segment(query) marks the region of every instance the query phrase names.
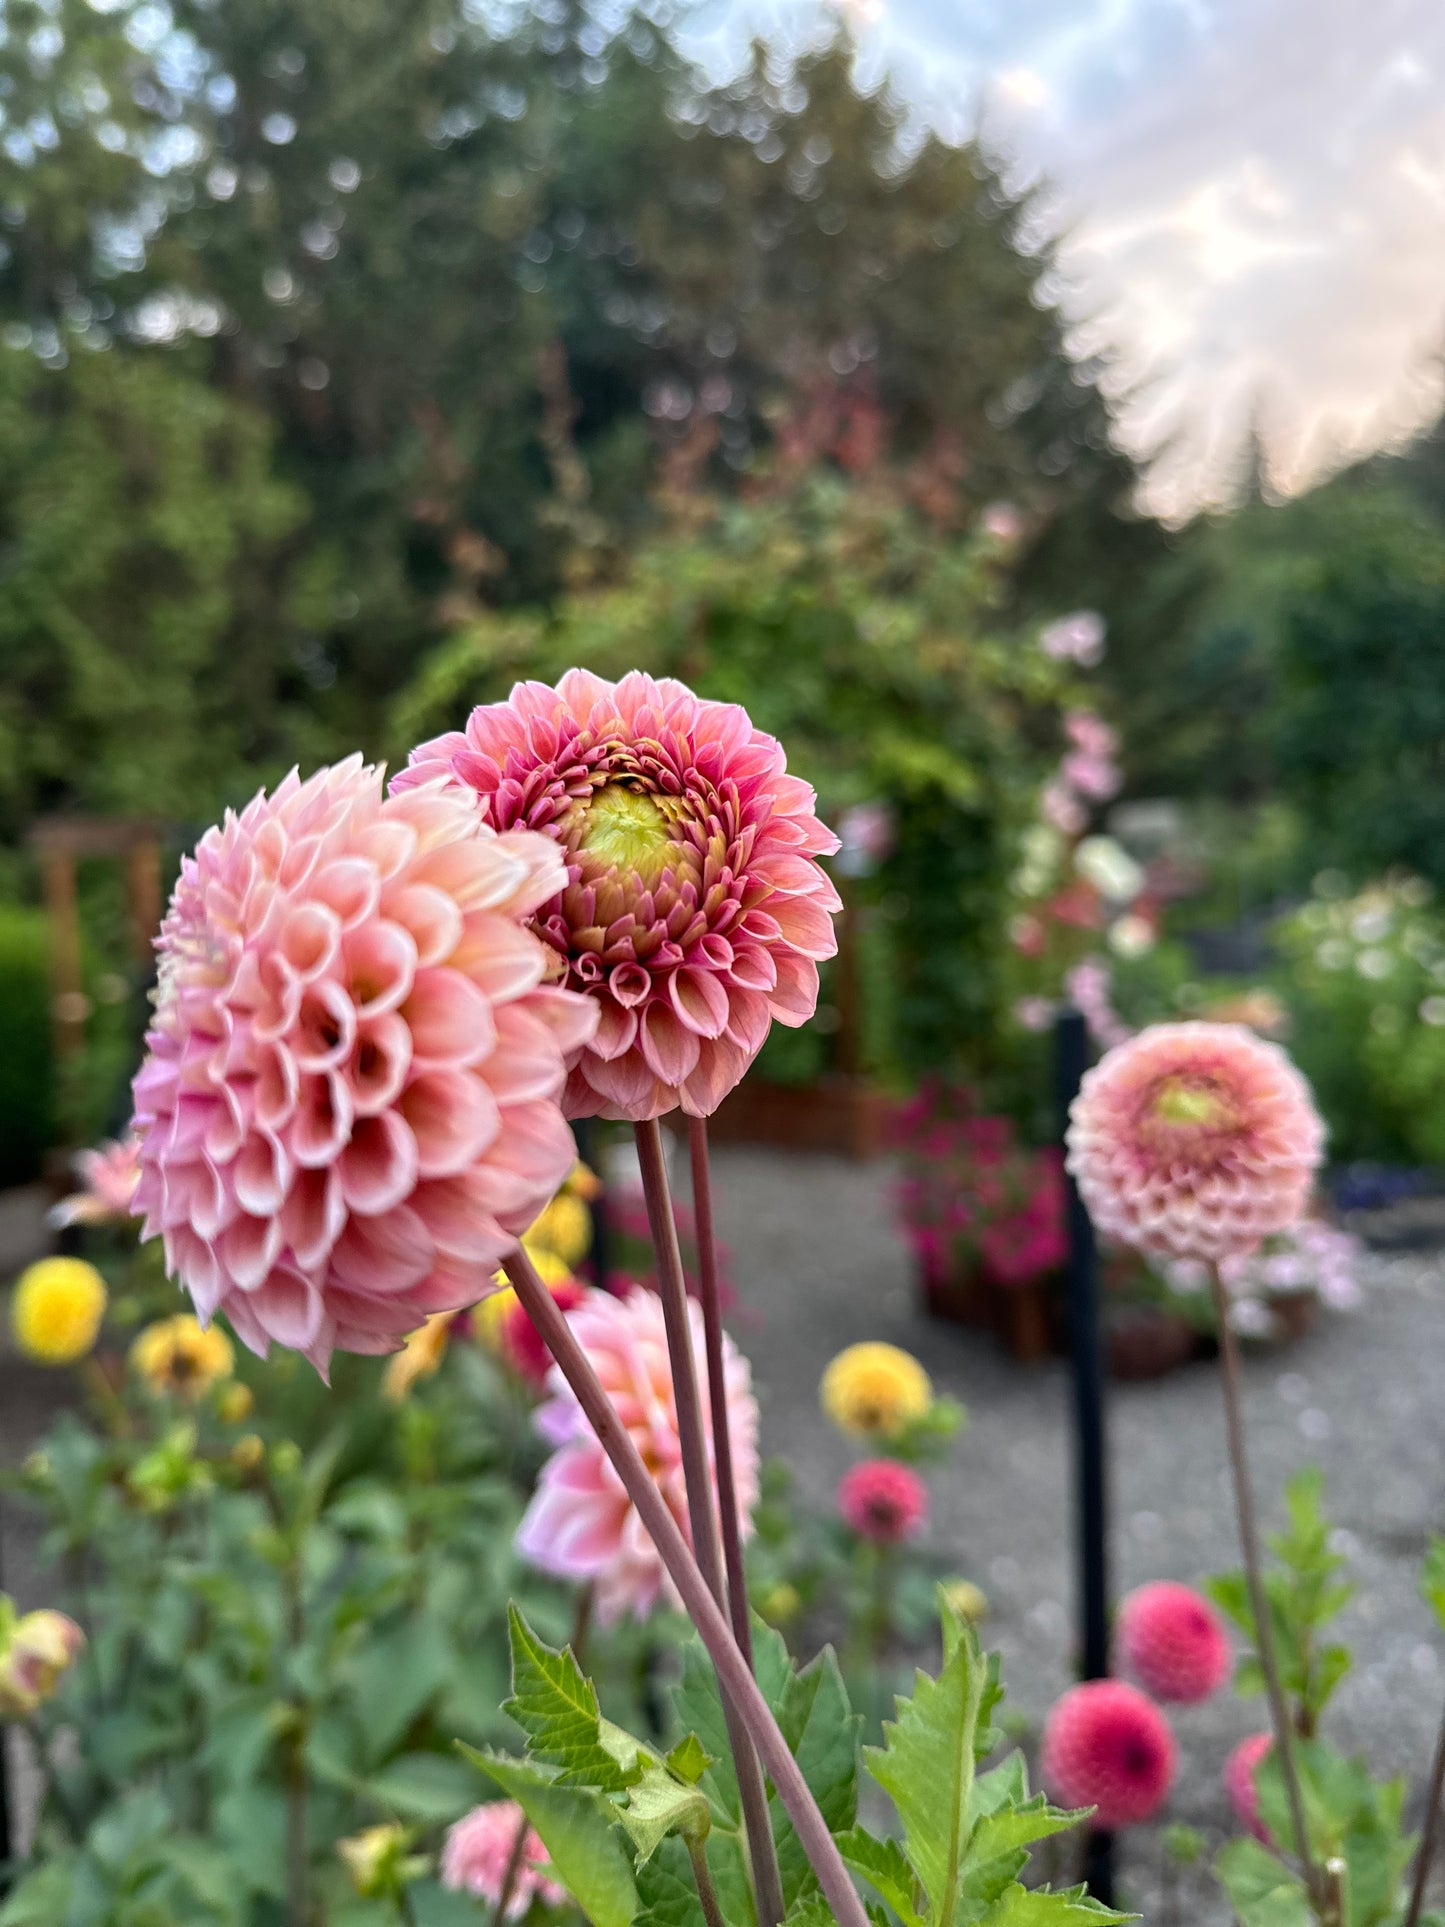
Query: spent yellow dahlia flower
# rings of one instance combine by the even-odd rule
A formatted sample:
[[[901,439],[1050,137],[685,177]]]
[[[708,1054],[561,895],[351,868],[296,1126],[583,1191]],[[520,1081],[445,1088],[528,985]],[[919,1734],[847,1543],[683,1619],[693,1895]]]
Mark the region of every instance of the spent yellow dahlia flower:
[[[214,1325],[204,1330],[195,1316],[183,1312],[150,1325],[138,1335],[130,1351],[130,1365],[155,1393],[180,1396],[194,1403],[214,1384],[231,1376],[234,1369],[234,1349],[223,1331]]]
[[[106,1308],[107,1294],[103,1278],[93,1266],[76,1258],[50,1257],[33,1264],[19,1278],[12,1301],[12,1327],[17,1344],[28,1357],[51,1366],[74,1363],[88,1354],[95,1343]]]
[[[824,1413],[843,1430],[867,1438],[894,1438],[928,1415],[933,1403],[933,1389],[927,1372],[915,1358],[899,1348],[883,1342],[864,1342],[848,1347],[833,1359],[823,1377],[820,1394]]]

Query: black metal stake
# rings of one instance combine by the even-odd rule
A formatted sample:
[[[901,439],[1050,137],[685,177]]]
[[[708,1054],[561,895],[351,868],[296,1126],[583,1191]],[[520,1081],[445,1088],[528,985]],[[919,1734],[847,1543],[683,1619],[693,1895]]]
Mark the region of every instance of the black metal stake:
[[[1092,1225],[1073,1179],[1066,1178],[1068,1226],[1068,1295],[1074,1394],[1081,1678],[1104,1678],[1108,1673],[1109,1606],[1105,1440],[1105,1375],[1100,1316],[1097,1256]],[[1061,1138],[1067,1125],[1069,1110],[1088,1065],[1090,1043],[1083,1015],[1066,1007],[1055,1020],[1056,1086]],[[1088,1836],[1086,1876],[1091,1894],[1104,1906],[1114,1905],[1113,1836],[1093,1829]]]

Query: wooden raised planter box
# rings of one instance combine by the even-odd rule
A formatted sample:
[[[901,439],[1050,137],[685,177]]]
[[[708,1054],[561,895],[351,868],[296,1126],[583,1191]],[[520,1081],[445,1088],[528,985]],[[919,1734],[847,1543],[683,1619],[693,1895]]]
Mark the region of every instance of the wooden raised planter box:
[[[862,1161],[877,1157],[890,1148],[894,1101],[861,1077],[836,1075],[807,1086],[778,1085],[749,1075],[724,1101],[710,1122],[710,1134],[718,1142],[749,1143],[835,1154]]]

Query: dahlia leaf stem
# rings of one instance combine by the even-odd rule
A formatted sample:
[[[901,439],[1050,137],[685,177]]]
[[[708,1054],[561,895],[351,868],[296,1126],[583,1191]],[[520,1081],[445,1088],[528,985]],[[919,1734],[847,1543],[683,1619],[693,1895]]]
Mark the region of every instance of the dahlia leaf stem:
[[[690,1116],[688,1123],[692,1186],[704,1326],[712,1439],[729,1607],[734,1634],[745,1657],[752,1663],[751,1625],[730,1434],[707,1120]]]
[[[716,1603],[727,1611],[728,1591],[697,1374],[687,1296],[660,1125],[655,1119],[636,1124],[635,1132],[667,1335],[693,1545],[700,1570]],[[784,1913],[780,1871],[769,1816],[762,1771],[749,1736],[720,1673],[719,1686],[727,1720],[753,1872],[759,1927],[777,1927]],[[719,1364],[715,1371],[709,1355],[709,1379],[714,1398],[726,1396],[721,1369],[721,1333],[719,1328]],[[741,1608],[746,1617],[745,1592]]]
[[[747,1727],[840,1927],[869,1927],[867,1914],[821,1812],[686,1540],[567,1321],[525,1253],[519,1246],[505,1262],[506,1275],[573,1391],[600,1444],[607,1453],[679,1593],[717,1673]]]
[[[1438,1844],[1442,1798],[1445,1794],[1445,1717],[1442,1718],[1431,1768],[1421,1840],[1416,1857],[1409,1904],[1404,1920],[1404,1927],[1416,1927],[1422,1911],[1430,1871]]]
[[[1258,1524],[1247,1458],[1241,1394],[1238,1343],[1229,1315],[1228,1295],[1216,1265],[1210,1265],[1210,1283],[1217,1326],[1228,1444],[1242,1554],[1255,1628],[1256,1649],[1264,1679],[1276,1745],[1287,1796],[1297,1852],[1307,1886],[1318,1910],[1326,1897],[1323,1883],[1311,1857],[1294,1747],[1294,1732],[1282,1686],[1274,1642],[1272,1620],[1263,1575]]]
[[[693,1870],[699,1898],[707,1927],[727,1927],[707,1861],[705,1849],[701,1843],[689,1838],[686,1843]]]

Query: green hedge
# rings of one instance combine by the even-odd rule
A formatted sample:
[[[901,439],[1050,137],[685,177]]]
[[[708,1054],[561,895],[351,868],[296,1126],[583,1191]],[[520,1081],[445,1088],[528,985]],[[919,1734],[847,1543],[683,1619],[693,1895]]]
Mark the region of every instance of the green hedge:
[[[38,1176],[46,1149],[55,1141],[54,1087],[49,1011],[47,929],[43,911],[11,905],[0,907],[0,1185],[22,1183]]]

